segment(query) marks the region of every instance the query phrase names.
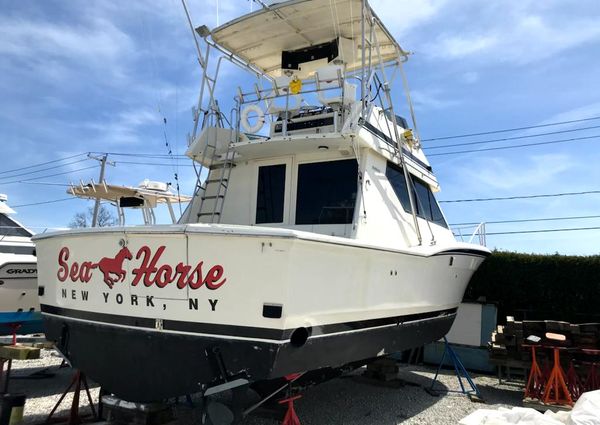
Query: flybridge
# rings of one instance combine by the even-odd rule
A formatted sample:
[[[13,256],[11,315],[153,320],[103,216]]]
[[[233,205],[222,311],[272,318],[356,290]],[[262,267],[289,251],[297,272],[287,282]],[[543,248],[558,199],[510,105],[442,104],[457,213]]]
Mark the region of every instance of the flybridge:
[[[389,75],[395,75],[409,55],[400,47],[365,0],[293,0],[264,7],[259,10],[211,30],[204,26],[196,28],[198,59],[204,71],[198,106],[194,111],[194,129],[188,140],[187,155],[202,166],[193,199],[179,222],[220,222],[231,212],[225,207],[228,190],[239,184],[233,181],[241,171],[239,167],[270,158],[296,158],[318,154],[322,161],[355,158],[360,169],[364,149],[374,151],[388,161],[402,167],[408,187],[411,174],[428,184],[434,192],[439,190],[439,185],[421,149],[416,123],[408,95],[412,124],[411,129],[407,120],[395,114],[390,93]],[[238,88],[234,96],[235,104],[228,118],[219,108],[213,92],[223,61],[229,61],[255,74],[259,78],[252,88]],[[414,225],[420,242],[421,234],[417,218],[418,208],[414,191],[407,191]],[[356,232],[346,229],[326,229],[322,232],[350,237]],[[259,223],[251,218],[241,218],[228,215],[234,224]],[[209,67],[208,61],[215,49],[220,52],[216,64]],[[322,207],[325,215],[340,205],[326,202]],[[295,197],[287,187],[276,196]],[[202,180],[202,167],[207,169],[208,177]],[[277,221],[283,223],[298,221],[291,218]],[[269,187],[256,182],[259,191]],[[252,185],[249,174],[243,183]],[[298,179],[293,172],[287,178]],[[356,223],[358,217],[354,216],[349,221]],[[332,224],[320,221],[316,224]]]

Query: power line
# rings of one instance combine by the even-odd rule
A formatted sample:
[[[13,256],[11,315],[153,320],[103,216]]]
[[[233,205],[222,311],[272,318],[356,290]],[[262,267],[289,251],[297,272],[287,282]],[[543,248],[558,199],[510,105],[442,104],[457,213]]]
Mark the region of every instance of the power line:
[[[105,154],[113,156],[121,156],[138,157],[142,157],[158,159],[171,159],[172,157],[185,158],[189,158],[185,155],[173,155],[153,153],[138,153],[116,152],[89,152],[95,154],[101,154],[101,155]]]
[[[173,165],[174,164],[162,163],[149,163],[145,162],[125,161],[114,161],[118,164],[127,164],[142,165],[146,165],[163,166],[172,167]],[[179,165],[177,166],[184,167],[193,167],[193,165],[191,164],[182,164],[184,165]]]
[[[89,159],[87,158],[83,158],[85,159],[81,159],[57,165],[50,167],[42,168],[37,170],[29,171],[22,173],[17,174],[13,174],[9,176],[3,177],[0,178],[1,180],[8,179],[12,179],[16,177],[34,174],[37,173],[50,170],[52,169],[61,168],[65,166],[74,164],[86,161]]]
[[[589,219],[600,218],[600,215],[591,215],[587,216],[575,216],[561,217],[543,218],[521,219],[504,220],[494,221],[485,221],[485,224],[498,224],[517,223],[534,222],[553,221],[570,220],[585,219]],[[479,222],[470,222],[468,223],[460,223],[450,224],[450,226],[468,226],[479,225]]]
[[[557,140],[516,145],[509,146],[495,147],[479,149],[458,151],[439,153],[428,154],[429,157],[434,156],[439,156],[456,154],[471,153],[500,150],[536,146],[553,144],[584,140],[595,139],[600,138],[600,135],[595,135],[593,136],[580,137],[574,138]]]
[[[445,145],[435,146],[424,148],[424,150],[428,150],[439,149],[462,146],[466,146],[499,142],[504,141],[516,140],[528,138],[539,137],[551,135],[568,133],[572,132],[581,131],[600,128],[600,126],[589,126],[580,128],[549,132],[527,135],[510,137],[502,138],[480,141],[460,143]]]
[[[472,202],[497,201],[504,200],[526,199],[541,198],[553,197],[568,196],[584,195],[591,194],[599,194],[600,190],[592,190],[590,191],[574,192],[570,192],[551,194],[522,195],[522,196],[499,197],[487,198],[460,199],[454,200],[444,200],[438,201],[441,203],[449,203]]]
[[[600,230],[600,226],[596,227],[590,227],[568,228],[551,229],[529,230],[519,231],[497,232],[485,232],[486,236],[493,235],[502,235],[523,234],[542,233],[561,232],[572,231],[595,230]]]
[[[421,141],[429,141],[444,140],[458,138],[471,137],[478,136],[508,132],[524,130],[554,126],[582,122],[590,121],[600,119],[600,115],[595,117],[592,117],[581,119],[550,123],[546,124],[535,125],[513,128],[497,130],[475,133],[447,136],[438,137],[434,138],[424,139]]]
[[[80,153],[75,155],[74,155],[57,159],[32,165],[30,166],[22,167],[9,170],[1,171],[0,174],[4,174],[27,169],[36,168],[36,167],[50,164],[70,159],[75,158],[82,155],[86,155],[86,153]]]
[[[18,183],[23,183],[43,178],[51,177],[68,174],[86,170],[99,167],[98,165],[93,165],[93,166],[81,168],[64,172],[51,174],[42,176],[32,177],[31,178],[12,181],[6,182],[0,182],[1,185],[4,185]]]
[[[21,181],[20,183],[24,184],[28,184],[43,185],[54,186],[71,187],[71,185],[62,183],[48,182],[38,182],[32,181],[34,182],[26,181]]]
[[[68,198],[64,198],[53,200],[26,204],[16,205],[11,206],[14,208],[19,208],[31,206],[46,204],[61,202],[69,200],[78,199],[74,197],[70,197]]]

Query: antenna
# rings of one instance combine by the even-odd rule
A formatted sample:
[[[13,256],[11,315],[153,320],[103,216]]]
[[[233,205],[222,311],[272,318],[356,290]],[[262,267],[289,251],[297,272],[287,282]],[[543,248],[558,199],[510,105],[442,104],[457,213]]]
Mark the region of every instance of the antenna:
[[[197,38],[196,35],[189,11],[185,0],[181,0],[187,19],[194,41],[196,48],[198,61],[204,72],[206,69],[206,65],[202,57],[200,46]]]

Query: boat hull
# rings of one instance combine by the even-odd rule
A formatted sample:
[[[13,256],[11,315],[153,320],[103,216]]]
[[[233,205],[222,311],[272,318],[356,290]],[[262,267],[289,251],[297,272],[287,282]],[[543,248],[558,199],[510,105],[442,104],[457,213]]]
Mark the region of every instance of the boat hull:
[[[293,373],[331,367],[338,368],[348,364],[419,346],[441,338],[449,331],[455,316],[455,309],[442,312],[427,313],[418,318],[400,317],[392,319],[393,324],[327,335],[315,339],[309,338],[304,346],[296,347],[289,342],[268,342],[257,340],[229,339],[157,331],[143,328],[120,327],[100,322],[104,318],[98,317],[96,321],[81,321],[54,314],[45,314],[48,339],[57,342],[58,347],[73,365],[101,384],[104,389],[127,400],[139,402],[154,401],[199,392],[208,384],[221,382],[225,370],[228,379],[241,378],[256,381],[273,379]],[[46,310],[57,314],[56,309]]]
[[[5,335],[17,334],[18,335],[25,335],[39,333],[44,333],[44,323],[42,317],[42,313],[39,311],[28,311],[26,312],[0,312],[0,336]]]
[[[29,257],[36,258],[31,256],[24,256],[26,260],[17,255],[6,255],[0,259],[0,335],[19,334],[23,335],[43,332],[43,324],[38,297],[37,271],[35,262],[31,261]]]
[[[178,226],[71,232],[37,238],[39,284],[47,338],[55,343],[70,361],[107,390],[130,401],[151,401],[192,393],[239,377],[251,382],[277,378],[292,373],[343,366],[436,341],[449,330],[470,277],[489,252],[484,249],[455,248],[427,253],[399,251],[360,245],[351,240],[288,230],[218,225]]]

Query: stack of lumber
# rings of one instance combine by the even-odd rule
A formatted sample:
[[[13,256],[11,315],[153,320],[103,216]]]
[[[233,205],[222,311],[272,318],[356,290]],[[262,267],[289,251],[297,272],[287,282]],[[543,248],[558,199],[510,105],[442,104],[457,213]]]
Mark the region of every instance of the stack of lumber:
[[[560,344],[566,347],[581,349],[581,348],[600,349],[600,323],[573,324],[560,321],[517,321],[509,315],[505,325],[498,325],[496,329],[492,334],[491,341],[488,346],[491,359],[500,360],[517,360],[530,361],[530,349],[522,345],[528,343],[527,338],[533,335],[540,338],[538,344],[546,345],[545,333],[552,333],[564,335],[566,339]]]

